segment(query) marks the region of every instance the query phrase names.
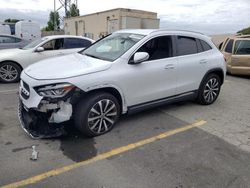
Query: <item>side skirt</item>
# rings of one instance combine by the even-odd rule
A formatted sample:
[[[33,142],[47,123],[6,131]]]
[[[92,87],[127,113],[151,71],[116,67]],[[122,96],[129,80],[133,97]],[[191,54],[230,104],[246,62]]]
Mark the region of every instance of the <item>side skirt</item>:
[[[135,105],[128,107],[128,111],[127,114],[131,114],[135,113],[149,109],[159,106],[173,103],[183,101],[192,100],[196,99],[198,95],[198,91],[196,90],[197,91],[192,91],[188,92],[173,96],[165,98],[152,101]]]

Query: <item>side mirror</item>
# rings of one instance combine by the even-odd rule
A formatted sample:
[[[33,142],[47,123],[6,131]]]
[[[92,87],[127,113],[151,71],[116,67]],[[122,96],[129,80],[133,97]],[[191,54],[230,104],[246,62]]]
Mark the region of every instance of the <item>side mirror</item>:
[[[134,56],[133,60],[128,64],[138,64],[143,62],[149,59],[149,54],[146,52],[136,52],[134,55]]]
[[[34,51],[37,52],[43,52],[44,50],[44,48],[43,47],[39,47]]]

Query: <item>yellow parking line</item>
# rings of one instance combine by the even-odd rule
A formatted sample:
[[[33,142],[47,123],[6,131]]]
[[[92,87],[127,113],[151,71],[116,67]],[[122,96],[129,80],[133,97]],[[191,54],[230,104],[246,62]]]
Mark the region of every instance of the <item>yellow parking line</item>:
[[[149,144],[154,142],[168,137],[174,135],[178,133],[184,132],[190,129],[204,125],[207,122],[203,120],[200,121],[193,124],[189,125],[183,127],[168,131],[153,137],[143,140],[124,146],[117,148],[105,153],[100,154],[90,159],[70,165],[66,166],[43,173],[23,180],[3,186],[2,188],[14,188],[36,183],[44,179],[61,174],[65,172],[70,171],[77,168],[105,159],[109,158],[116,155],[129,151],[144,145]]]

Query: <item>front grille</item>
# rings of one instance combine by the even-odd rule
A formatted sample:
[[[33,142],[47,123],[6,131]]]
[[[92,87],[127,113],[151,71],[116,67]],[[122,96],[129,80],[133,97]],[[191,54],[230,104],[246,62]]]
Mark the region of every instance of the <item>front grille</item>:
[[[28,85],[28,84],[23,81],[21,81],[21,95],[23,98],[27,100],[29,98],[30,94],[30,89]]]

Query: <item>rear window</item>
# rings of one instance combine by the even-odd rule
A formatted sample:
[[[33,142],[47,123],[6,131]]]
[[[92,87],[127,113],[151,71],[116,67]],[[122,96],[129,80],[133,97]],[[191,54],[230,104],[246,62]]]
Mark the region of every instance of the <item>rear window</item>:
[[[78,48],[85,48],[90,46],[91,44],[91,42],[90,41],[85,39],[71,38],[65,38],[64,41],[64,47],[65,49]]]
[[[230,39],[226,46],[225,51],[225,52],[232,53],[233,41],[233,39]]]
[[[243,55],[249,55],[250,53],[250,40],[237,40],[235,43],[234,54]]]
[[[196,41],[196,39],[191,37],[182,36],[178,36],[177,39],[177,44],[178,54],[179,56],[193,54],[198,53],[198,49]]]

